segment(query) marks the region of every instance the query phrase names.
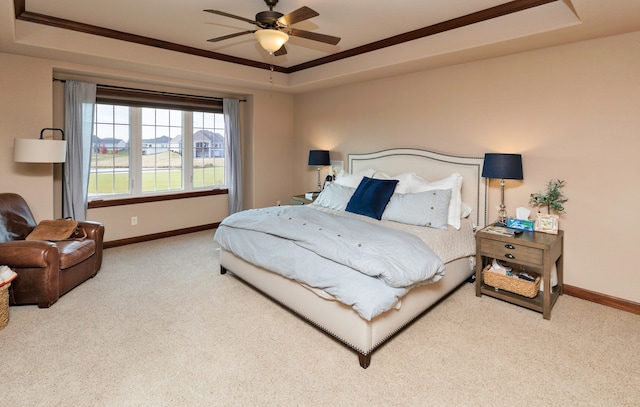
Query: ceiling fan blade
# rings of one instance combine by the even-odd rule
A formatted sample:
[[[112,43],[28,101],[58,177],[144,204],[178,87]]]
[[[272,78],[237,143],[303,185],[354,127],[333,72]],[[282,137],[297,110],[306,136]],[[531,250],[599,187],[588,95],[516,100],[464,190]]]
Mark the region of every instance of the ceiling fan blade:
[[[273,54],[276,56],[286,55],[287,53],[287,51],[285,45],[281,45],[283,46]]]
[[[203,11],[235,19],[247,22],[251,24],[256,24],[257,26],[257,21],[242,17],[227,13],[222,11],[209,9],[208,9],[203,10]]]
[[[249,34],[255,33],[255,30],[251,31],[245,31],[227,35],[215,38],[209,39],[206,41],[212,42],[216,42],[236,37],[244,35]]]
[[[284,26],[288,26],[314,17],[319,16],[319,13],[306,6],[300,8],[277,19],[278,23]]]
[[[293,28],[289,28],[284,31],[289,35],[304,38],[333,45],[337,45],[341,38],[333,36],[312,32]]]

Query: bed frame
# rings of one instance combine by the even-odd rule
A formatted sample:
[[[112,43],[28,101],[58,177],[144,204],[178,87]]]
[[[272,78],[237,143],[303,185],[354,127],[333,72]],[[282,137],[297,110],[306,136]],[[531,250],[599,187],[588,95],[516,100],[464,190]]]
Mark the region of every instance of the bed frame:
[[[458,259],[446,264],[446,276],[436,283],[417,287],[404,296],[399,310],[392,309],[368,321],[360,317],[352,308],[337,301],[324,299],[298,283],[263,268],[255,266],[225,250],[221,250],[221,274],[229,271],[275,301],[357,352],[361,367],[368,368],[373,351],[473,275],[473,259],[467,257]],[[454,156],[424,150],[402,148],[363,154],[348,154],[348,164],[351,174],[370,168],[392,175],[408,172],[413,172],[429,181],[439,180],[457,171],[463,176],[462,201],[472,206],[473,211],[470,217],[479,228],[485,226],[487,219],[487,184],[481,176],[482,172],[483,158]]]

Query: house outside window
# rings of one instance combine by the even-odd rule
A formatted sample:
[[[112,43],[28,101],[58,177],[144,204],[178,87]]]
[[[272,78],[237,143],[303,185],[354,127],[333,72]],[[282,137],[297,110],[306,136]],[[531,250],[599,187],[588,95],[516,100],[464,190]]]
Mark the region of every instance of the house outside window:
[[[198,111],[193,109],[141,106],[137,103],[101,103],[99,99],[96,105],[89,182],[89,199],[102,199],[132,197],[174,193],[226,187],[226,180],[224,168],[224,114],[215,112]]]

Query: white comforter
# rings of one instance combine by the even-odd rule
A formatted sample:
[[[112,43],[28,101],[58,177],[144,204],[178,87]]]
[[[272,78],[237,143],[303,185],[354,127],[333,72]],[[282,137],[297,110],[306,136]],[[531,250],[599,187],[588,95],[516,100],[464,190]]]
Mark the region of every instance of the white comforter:
[[[268,269],[313,287],[323,289],[345,304],[351,305],[363,318],[370,319],[394,306],[412,285],[438,281],[444,274],[444,263],[420,239],[406,232],[387,228],[358,218],[339,216],[315,210],[306,206],[283,206],[243,211],[230,216],[223,221],[216,232],[215,239],[223,248],[252,263]]]

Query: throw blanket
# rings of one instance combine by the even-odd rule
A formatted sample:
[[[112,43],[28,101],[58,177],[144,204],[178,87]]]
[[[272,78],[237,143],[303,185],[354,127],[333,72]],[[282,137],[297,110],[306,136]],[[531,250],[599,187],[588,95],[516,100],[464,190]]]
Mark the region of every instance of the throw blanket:
[[[225,249],[252,263],[279,273],[316,288],[324,289],[342,302],[353,306],[366,320],[384,311],[391,308],[410,286],[437,281],[444,275],[444,264],[420,239],[406,232],[395,230],[359,219],[333,215],[302,206],[282,206],[240,212],[230,216],[222,222],[214,239]],[[364,301],[372,301],[361,295],[364,290],[370,299],[375,292],[375,302],[379,289],[385,292],[378,297],[384,303],[372,305],[360,303]],[[357,283],[347,286],[341,283],[341,278]]]

